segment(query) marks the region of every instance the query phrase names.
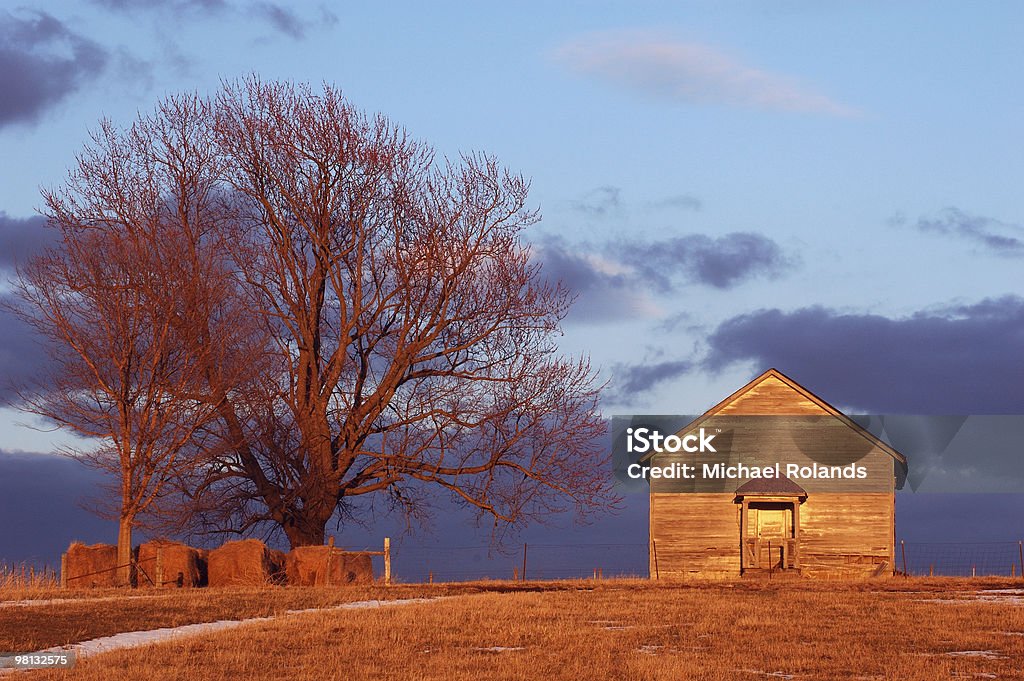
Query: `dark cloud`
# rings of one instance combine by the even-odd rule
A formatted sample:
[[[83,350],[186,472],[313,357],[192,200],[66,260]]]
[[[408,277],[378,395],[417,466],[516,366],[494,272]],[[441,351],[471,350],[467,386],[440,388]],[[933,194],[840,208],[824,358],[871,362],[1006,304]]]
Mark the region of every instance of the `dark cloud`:
[[[947,414],[1024,414],[1024,362],[1020,361],[1024,341],[1024,299],[1013,295],[894,319],[879,315],[844,313],[822,307],[803,308],[788,313],[777,309],[762,310],[728,319],[708,338],[709,351],[704,366],[716,371],[734,362],[753,362],[759,370],[774,366],[839,406],[871,413]]]
[[[0,451],[0,512],[5,520],[0,525],[0,562],[25,562],[59,567],[60,555],[74,539],[88,543],[116,541],[117,529],[115,523],[102,521],[82,507],[89,497],[95,495],[102,482],[101,476],[71,459],[47,454],[13,453]]]
[[[616,247],[622,261],[636,269],[640,276],[663,292],[672,292],[681,283],[698,283],[721,289],[731,288],[747,280],[758,277],[775,278],[795,265],[794,259],[786,255],[775,241],[763,235],[746,232],[735,232],[716,238],[701,234],[695,234],[649,242],[620,242]]]
[[[72,31],[63,23],[51,15],[40,11],[26,11],[19,14],[0,13],[0,126],[16,123],[31,123],[37,121],[43,113],[103,73],[110,56],[99,44]]]
[[[659,384],[679,377],[689,372],[694,368],[692,362],[681,360],[669,360],[650,363],[630,364],[616,363],[611,368],[612,377],[610,398],[612,402],[623,404],[631,404],[636,397],[654,388]]]
[[[613,186],[605,185],[588,192],[582,199],[572,201],[571,205],[576,211],[592,216],[604,216],[619,211],[622,205],[621,194],[621,188]]]
[[[953,206],[943,210],[937,218],[919,218],[915,226],[919,231],[955,236],[971,241],[999,255],[1014,257],[1024,256],[1024,227],[1000,221],[989,217],[970,215]],[[896,222],[902,221],[897,217]]]
[[[23,263],[30,257],[40,252],[46,247],[54,244],[57,237],[57,231],[46,228],[46,219],[40,216],[35,216],[27,218],[14,218],[9,216],[4,212],[0,210],[0,270],[12,270],[19,264]]]
[[[50,367],[50,357],[36,331],[10,309],[20,302],[10,294],[0,294],[0,405],[7,405],[17,402],[17,388],[28,385]]]

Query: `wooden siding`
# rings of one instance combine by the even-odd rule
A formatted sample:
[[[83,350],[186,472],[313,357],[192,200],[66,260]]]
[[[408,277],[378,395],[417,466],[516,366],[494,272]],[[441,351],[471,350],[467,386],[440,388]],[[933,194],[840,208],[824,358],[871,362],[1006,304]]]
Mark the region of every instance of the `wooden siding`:
[[[650,576],[663,579],[682,578],[695,576],[727,578],[740,575],[740,508],[733,500],[734,494],[713,494],[689,493],[685,494],[651,494],[651,519]],[[658,554],[655,566],[655,550]]]
[[[798,478],[791,479],[810,494],[817,492],[891,493],[895,488],[895,470],[893,457],[878,447],[872,447],[870,443],[834,417],[826,416],[821,419],[736,417],[715,417],[705,422],[704,428],[720,428],[718,452],[701,454],[677,453],[655,454],[652,458],[653,465],[665,467],[674,463],[694,465],[700,471],[703,464],[721,463],[727,465],[743,464],[752,468],[782,464],[780,472],[786,474],[785,463],[810,468],[814,465],[843,467],[853,463],[866,469],[866,477],[861,479]],[[734,492],[747,478],[719,480],[651,479],[651,493],[688,492]]]
[[[888,576],[894,564],[894,519],[892,497],[886,494],[839,494],[821,493],[801,503],[799,533],[801,573],[813,577],[855,577]],[[740,576],[740,507],[732,494],[651,494],[650,525],[650,575],[662,579],[698,577],[711,578],[729,578]]]
[[[824,415],[830,413],[810,398],[795,390],[780,379],[773,376],[767,376],[766,378],[719,407],[714,413],[724,415]]]
[[[887,575],[892,573],[894,554],[894,509],[892,494],[839,493],[821,493],[809,497],[801,506],[800,519],[801,564],[805,575],[822,577],[861,576],[866,577],[880,571]]]

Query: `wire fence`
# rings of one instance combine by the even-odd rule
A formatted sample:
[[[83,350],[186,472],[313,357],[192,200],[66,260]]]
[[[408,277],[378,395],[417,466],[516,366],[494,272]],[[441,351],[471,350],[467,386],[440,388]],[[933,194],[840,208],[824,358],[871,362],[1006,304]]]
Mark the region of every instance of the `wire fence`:
[[[578,579],[628,577],[645,578],[649,576],[648,543],[528,543],[499,547],[484,545],[443,546],[396,543],[392,545],[392,574],[395,581],[404,583],[523,579],[534,580]],[[949,576],[972,577],[996,576],[1024,578],[1024,542],[922,542],[898,541],[895,547],[895,572],[915,576]],[[48,566],[22,563],[16,565],[0,564],[0,587],[55,585],[60,583],[60,571]],[[375,573],[383,574],[382,559],[374,555]]]
[[[488,546],[449,546],[395,545],[393,559],[395,579],[402,582],[442,582],[496,579],[518,579],[541,580],[623,577],[648,577],[648,545],[644,543],[601,543],[577,544],[525,543],[499,549]]]
[[[912,576],[1024,576],[1024,542],[901,542],[897,546],[896,560],[898,569]]]
[[[396,546],[393,560],[396,580],[404,582],[463,581],[487,579],[526,579],[534,580],[633,577],[649,577],[648,547],[646,543],[572,544],[523,544],[498,550],[487,546],[428,546],[408,545]],[[991,576],[1024,577],[1024,542],[901,542],[896,543],[895,572],[917,576]]]

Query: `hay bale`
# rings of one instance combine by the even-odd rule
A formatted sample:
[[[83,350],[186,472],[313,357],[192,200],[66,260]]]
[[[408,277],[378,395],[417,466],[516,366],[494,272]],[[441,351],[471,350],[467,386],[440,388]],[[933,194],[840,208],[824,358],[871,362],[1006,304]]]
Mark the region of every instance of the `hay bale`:
[[[280,583],[284,560],[283,552],[268,549],[260,540],[248,539],[226,543],[210,552],[207,560],[208,586],[249,585],[253,586]]]
[[[73,542],[67,552],[66,557],[67,587],[74,588],[117,587],[117,546],[104,544],[85,545],[79,542]]]
[[[306,546],[294,548],[287,556],[286,563],[287,581],[289,585],[308,586],[362,584],[373,583],[372,563],[370,556],[364,553],[344,552],[328,546]]]
[[[162,578],[162,583],[155,586],[197,587],[201,585],[202,581],[199,559],[199,551],[182,543],[165,540],[154,540],[141,545],[138,550],[138,560],[139,570],[137,581],[140,587],[154,586],[150,580],[156,581]],[[162,577],[158,578],[157,571],[157,558],[159,554]]]

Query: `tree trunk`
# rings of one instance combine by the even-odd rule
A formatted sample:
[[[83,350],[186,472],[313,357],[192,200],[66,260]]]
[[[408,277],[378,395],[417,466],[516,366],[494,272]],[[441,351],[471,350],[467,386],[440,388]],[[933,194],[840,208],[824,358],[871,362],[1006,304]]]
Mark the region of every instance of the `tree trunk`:
[[[134,521],[134,516],[121,516],[119,523],[119,528],[117,550],[117,584],[120,586],[131,586],[133,569],[132,564],[132,532]]]
[[[299,517],[292,516],[282,524],[283,529],[289,542],[291,548],[314,545],[324,545],[326,533],[326,526],[330,519],[330,514],[325,518],[317,518],[313,512],[307,512]]]

